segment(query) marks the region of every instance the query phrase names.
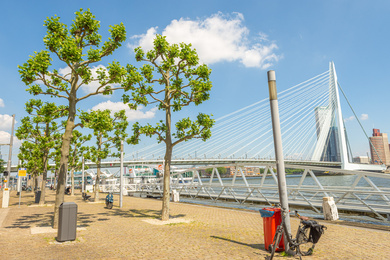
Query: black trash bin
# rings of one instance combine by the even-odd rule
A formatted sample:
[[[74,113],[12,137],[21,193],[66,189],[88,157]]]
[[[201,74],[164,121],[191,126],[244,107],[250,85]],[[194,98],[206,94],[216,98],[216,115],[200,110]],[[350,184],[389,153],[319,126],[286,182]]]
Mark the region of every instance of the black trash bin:
[[[58,232],[56,240],[60,242],[68,241],[72,241],[76,239],[77,221],[77,204],[73,202],[65,202],[60,205],[59,210],[59,215]]]
[[[39,190],[38,189],[35,193],[35,203],[39,203],[41,195],[41,191]]]

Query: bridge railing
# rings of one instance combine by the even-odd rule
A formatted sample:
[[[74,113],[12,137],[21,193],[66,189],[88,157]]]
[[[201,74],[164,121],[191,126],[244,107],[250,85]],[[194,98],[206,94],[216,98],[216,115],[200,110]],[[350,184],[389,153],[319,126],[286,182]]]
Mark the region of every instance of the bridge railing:
[[[290,206],[309,207],[318,213],[321,212],[323,197],[333,197],[338,209],[347,211],[372,212],[381,220],[388,221],[383,215],[390,216],[390,175],[380,173],[340,170],[340,169],[304,166],[287,165],[286,168],[302,169],[299,174],[287,175],[287,187]],[[183,196],[187,196],[191,198],[206,198],[214,201],[223,200],[233,201],[242,204],[246,202],[257,203],[274,204],[279,202],[277,179],[275,165],[269,164],[251,167],[260,167],[264,171],[255,177],[249,177],[243,174],[245,166],[236,165],[233,175],[228,178],[222,178],[218,171],[219,165],[203,167],[213,169],[211,176],[207,178],[202,178],[199,172],[202,168],[185,169],[192,172],[192,178],[185,178],[182,173],[172,173],[171,178],[171,190],[176,190]],[[131,192],[140,192],[146,194],[158,194],[162,196],[162,179],[156,178],[153,183],[145,183],[132,186]]]

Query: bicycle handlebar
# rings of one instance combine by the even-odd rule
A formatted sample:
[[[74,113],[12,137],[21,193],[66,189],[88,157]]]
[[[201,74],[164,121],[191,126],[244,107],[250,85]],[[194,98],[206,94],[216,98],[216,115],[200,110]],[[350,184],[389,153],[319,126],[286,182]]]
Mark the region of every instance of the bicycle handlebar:
[[[301,216],[298,212],[299,211],[295,210],[295,216],[299,218],[300,220],[304,220],[305,221],[309,220],[309,218],[305,216]]]

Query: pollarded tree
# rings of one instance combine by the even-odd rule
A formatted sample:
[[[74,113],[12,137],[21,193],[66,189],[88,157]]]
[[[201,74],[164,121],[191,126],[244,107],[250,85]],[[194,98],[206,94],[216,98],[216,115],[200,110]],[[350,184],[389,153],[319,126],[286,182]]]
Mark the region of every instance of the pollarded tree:
[[[37,183],[37,179],[43,167],[42,162],[42,160],[36,158],[41,158],[42,154],[37,144],[29,142],[30,141],[23,141],[19,149],[18,158],[20,160],[20,164],[19,167],[23,167],[27,169],[30,176],[32,176],[32,187],[34,191],[38,186]],[[45,196],[40,196],[43,197]]]
[[[84,154],[88,152],[89,147],[83,145],[93,137],[89,134],[90,135],[84,135],[80,132],[76,130],[74,130],[72,134],[71,146],[70,151],[69,159],[69,163],[71,179],[71,194],[73,197],[74,193],[74,189],[75,185],[74,178],[74,172],[80,170],[82,167],[82,163],[81,159],[84,155]]]
[[[34,95],[47,95],[51,97],[56,97],[66,100],[68,107],[68,117],[66,123],[65,133],[62,138],[61,157],[54,212],[53,225],[54,229],[58,227],[58,213],[60,204],[64,201],[65,183],[68,170],[68,160],[70,144],[72,136],[72,132],[77,125],[75,121],[76,117],[76,107],[79,102],[92,96],[100,94],[106,95],[110,94],[117,89],[126,89],[125,87],[112,85],[121,83],[126,71],[118,62],[114,61],[105,68],[101,68],[97,70],[98,77],[94,77],[92,73],[92,65],[100,61],[105,57],[112,54],[126,40],[126,32],[123,24],[111,26],[109,30],[111,37],[101,45],[101,36],[98,32],[100,24],[89,10],[85,11],[81,10],[75,13],[75,18],[69,29],[66,24],[60,23],[60,18],[55,16],[47,19],[44,24],[47,29],[47,33],[44,39],[44,43],[47,50],[36,52],[31,56],[26,63],[19,67],[19,71],[22,81],[28,86],[27,91]],[[66,75],[62,75],[57,69],[51,69],[52,61],[52,55],[69,68],[70,72]],[[98,86],[94,92],[80,96],[80,88],[93,82],[98,83]]]
[[[49,163],[49,158],[50,150],[54,148],[56,139],[58,138],[59,125],[56,120],[67,115],[67,110],[65,106],[58,106],[54,103],[44,103],[40,100],[31,100],[26,103],[26,111],[31,116],[24,117],[22,120],[22,125],[16,130],[16,135],[20,140],[24,140],[19,159],[21,159],[23,165],[36,177],[42,173],[41,194],[39,204],[42,205],[45,203],[45,189],[47,178],[47,174]]]
[[[118,157],[120,153],[111,153],[111,147],[120,150],[121,140],[125,140],[128,135],[126,131],[128,125],[127,118],[125,114],[125,109],[115,113],[113,119],[110,114],[112,112],[108,109],[103,111],[99,110],[89,112],[81,112],[80,118],[84,127],[92,129],[93,133],[96,138],[96,146],[90,147],[89,151],[85,158],[86,158],[97,164],[97,173],[95,181],[94,194],[95,201],[98,201],[99,197],[99,187],[101,172],[101,162],[109,156]]]
[[[146,63],[140,69],[139,73],[135,67],[128,65],[127,67],[129,74],[126,84],[132,87],[133,91],[132,97],[128,96],[124,96],[124,102],[131,102],[130,107],[135,109],[139,105],[147,105],[156,103],[158,109],[165,112],[165,121],[161,120],[156,126],[149,125],[141,126],[138,122],[133,125],[133,130],[134,134],[131,138],[131,144],[137,144],[141,135],[143,134],[150,137],[156,134],[158,142],[164,142],[166,147],[166,151],[164,159],[164,183],[162,213],[162,221],[169,220],[170,176],[170,169],[173,147],[181,142],[189,140],[193,138],[199,138],[205,141],[211,136],[210,128],[214,125],[214,120],[208,115],[201,113],[198,114],[197,119],[193,121],[189,118],[182,118],[175,123],[176,131],[172,130],[172,112],[180,111],[184,107],[193,103],[197,105],[208,99],[212,84],[209,78],[211,71],[206,65],[199,65],[199,61],[198,56],[195,50],[191,48],[191,44],[174,44],[170,45],[163,36],[158,35],[154,41],[154,48],[146,53],[139,47],[135,49],[137,61],[145,61]]]

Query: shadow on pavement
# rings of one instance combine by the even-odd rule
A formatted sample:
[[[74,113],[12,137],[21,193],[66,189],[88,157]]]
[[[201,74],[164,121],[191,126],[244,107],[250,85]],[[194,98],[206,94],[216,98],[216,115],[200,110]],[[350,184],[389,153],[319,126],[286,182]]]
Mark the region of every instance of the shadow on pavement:
[[[141,210],[131,209],[127,211],[126,211],[119,209],[113,209],[111,210],[107,210],[107,212],[98,213],[98,215],[111,216],[118,216],[126,218],[157,218],[155,219],[161,218],[161,210],[147,210],[149,209]],[[176,215],[170,215],[171,218],[175,218],[184,217],[186,216],[183,214],[178,214]]]
[[[233,240],[221,237],[215,236],[211,236],[211,238],[213,238],[222,240],[238,244],[250,247],[257,249],[263,250],[266,251],[265,248],[264,244],[249,244]]]
[[[84,226],[88,226],[92,223],[98,221],[109,221],[112,217],[135,218],[148,218],[161,219],[161,210],[147,210],[149,209],[141,210],[132,209],[124,211],[120,209],[116,209],[108,210],[108,208],[106,212],[101,212],[94,214],[88,213],[78,212],[78,224]],[[179,214],[175,215],[170,215],[170,218],[178,218],[185,217],[185,214]]]
[[[50,213],[40,214],[34,214],[26,216],[23,216],[16,218],[10,226],[6,226],[5,228],[16,228],[25,229],[37,226],[37,227],[50,226],[51,226],[53,218],[53,214],[51,211]]]

